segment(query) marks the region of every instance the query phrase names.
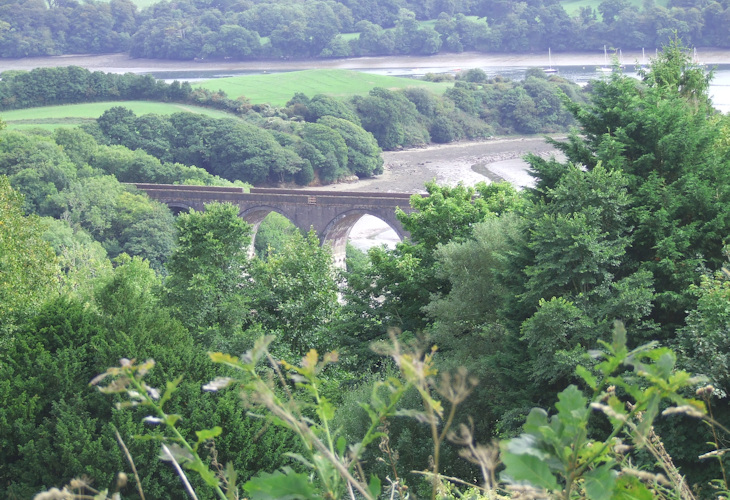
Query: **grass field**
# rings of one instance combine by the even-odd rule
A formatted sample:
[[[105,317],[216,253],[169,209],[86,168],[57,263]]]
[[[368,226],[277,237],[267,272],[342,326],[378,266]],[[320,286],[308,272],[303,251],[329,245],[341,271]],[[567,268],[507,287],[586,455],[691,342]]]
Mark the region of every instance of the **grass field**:
[[[576,15],[581,7],[592,7],[597,12],[598,6],[604,0],[564,0],[559,2],[570,16]],[[628,3],[633,6],[638,10],[642,9],[643,0],[628,0]],[[656,0],[656,4],[666,7],[668,3],[668,0]]]
[[[132,4],[133,2],[138,8],[138,10],[142,10],[141,9],[152,5],[161,1],[162,0],[132,0]],[[101,0],[104,1],[109,1],[107,0]]]
[[[143,101],[118,101],[56,106],[51,106],[8,111],[0,113],[0,117],[10,129],[22,129],[33,128],[54,129],[61,126],[74,126],[91,122],[100,116],[108,109],[115,106],[123,106],[132,110],[136,115],[151,114],[167,115],[182,111],[188,111],[204,114],[216,118],[233,117],[233,115],[220,111],[194,106],[170,103],[163,103]]]
[[[255,75],[231,77],[205,81],[195,85],[213,91],[222,90],[231,98],[246,96],[252,104],[267,103],[277,106],[284,106],[298,91],[310,97],[320,93],[336,97],[347,97],[366,94],[374,87],[393,89],[412,87],[421,87],[439,95],[454,84],[448,83],[434,83],[406,78],[376,75],[353,71],[334,69],[310,70],[264,75]]]
[[[367,74],[358,72],[342,70],[308,70],[296,72],[224,78],[207,81],[199,85],[214,91],[223,89],[230,98],[245,95],[254,103],[270,103],[276,106],[283,106],[297,92],[302,92],[311,97],[321,93],[337,97],[344,97],[367,94],[373,87],[383,87],[393,89],[413,86],[426,88],[435,93],[442,93],[453,84],[425,82],[411,79]],[[42,128],[51,130],[63,126],[74,126],[91,122],[100,116],[108,109],[115,106],[123,106],[130,109],[137,115],[150,114],[158,114],[165,115],[183,111],[195,112],[218,118],[234,116],[221,111],[188,105],[143,101],[116,101],[57,106],[51,106],[8,111],[0,113],[0,117],[10,129]]]

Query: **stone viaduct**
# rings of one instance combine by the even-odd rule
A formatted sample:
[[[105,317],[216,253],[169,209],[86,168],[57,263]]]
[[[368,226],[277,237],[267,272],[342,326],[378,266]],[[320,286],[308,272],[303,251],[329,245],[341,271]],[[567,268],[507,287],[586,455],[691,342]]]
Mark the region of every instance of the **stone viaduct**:
[[[239,215],[253,226],[253,234],[250,252],[253,252],[253,242],[260,223],[271,212],[276,212],[284,216],[305,233],[314,228],[322,244],[331,244],[335,266],[344,267],[347,238],[352,228],[363,215],[371,215],[380,219],[390,226],[402,240],[409,236],[395,216],[395,209],[399,207],[406,212],[412,211],[409,204],[410,194],[366,192],[307,191],[290,189],[251,188],[249,193],[238,187],[226,187],[152,184],[133,184],[139,189],[146,192],[149,197],[167,205],[174,211],[186,211],[192,209],[203,211],[208,202],[229,202],[239,207]]]

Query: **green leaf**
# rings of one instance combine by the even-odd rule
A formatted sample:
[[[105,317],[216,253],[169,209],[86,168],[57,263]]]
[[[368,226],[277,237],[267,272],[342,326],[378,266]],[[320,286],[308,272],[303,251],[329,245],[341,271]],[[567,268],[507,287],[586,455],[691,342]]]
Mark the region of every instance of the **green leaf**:
[[[342,436],[339,436],[336,443],[336,446],[338,453],[339,456],[343,456],[344,453],[346,448],[347,443],[346,439]]]
[[[637,432],[644,437],[648,437],[653,425],[654,420],[659,412],[659,405],[661,401],[661,397],[657,394],[653,393],[646,402],[643,416],[641,421],[637,427],[636,433]]]
[[[542,428],[548,426],[548,415],[546,411],[540,408],[533,408],[530,412],[523,427],[525,432],[536,435],[542,435]]]
[[[379,498],[381,491],[381,482],[379,478],[375,475],[371,475],[370,480],[368,484],[368,490],[374,498]]]
[[[238,358],[225,353],[217,352],[208,352],[209,356],[212,362],[224,364],[235,367],[239,367],[238,362]]]
[[[207,440],[212,439],[218,436],[222,433],[222,427],[216,426],[211,429],[206,429],[195,432],[198,438],[198,442],[202,442]]]
[[[285,467],[283,472],[276,472],[272,474],[267,473],[263,473],[245,483],[243,487],[251,500],[312,500],[320,498],[316,493],[312,484],[307,475],[295,473],[289,468]]]
[[[614,326],[612,338],[612,346],[614,353],[624,353],[626,349],[626,344],[627,340],[626,329],[621,321],[614,322]]]
[[[318,414],[323,421],[330,421],[334,418],[335,412],[335,408],[326,398],[322,397],[318,410]]]
[[[159,403],[159,407],[162,408],[166,402],[170,399],[175,391],[182,380],[182,375],[173,380],[166,383],[166,388],[164,393]]]
[[[363,440],[360,444],[362,447],[366,447],[368,445],[376,439],[380,438],[386,435],[385,433],[381,432],[375,432],[367,436],[365,436]]]
[[[568,421],[575,424],[584,421],[589,411],[587,404],[587,400],[576,386],[572,384],[558,394],[559,401],[555,405],[558,410],[561,420]]]
[[[369,404],[365,403],[359,402],[359,406],[365,410],[373,423],[379,421],[379,417],[378,415]]]
[[[506,467],[501,478],[509,482],[519,482],[526,481],[534,486],[544,488],[548,490],[556,490],[558,487],[557,481],[550,471],[548,465],[539,457],[529,454],[523,453],[519,454],[511,451],[506,446],[502,454],[502,460]]]
[[[205,482],[208,486],[215,487],[219,485],[219,481],[215,474],[198,458],[198,459],[192,462],[184,464],[184,467],[190,470],[196,471],[199,475]]]
[[[201,430],[196,432],[198,439],[193,448],[197,452],[199,445],[208,440],[213,439],[218,436],[222,433],[222,428],[218,426],[213,427],[215,428]]]
[[[674,353],[668,350],[662,354],[657,361],[655,365],[657,370],[657,374],[663,378],[668,379],[671,375],[675,367],[676,359]]]
[[[510,440],[506,443],[506,450],[511,453],[520,455],[525,454],[534,456],[540,459],[545,459],[546,453],[538,448],[538,438],[531,434],[523,434],[518,437]]]
[[[225,476],[227,484],[226,495],[227,500],[234,500],[237,496],[237,473],[231,462],[228,462],[226,465]]]
[[[613,493],[612,500],[653,500],[653,495],[639,479],[633,476],[625,475],[621,475],[616,482]]]
[[[592,374],[582,365],[578,365],[576,368],[576,374],[583,379],[590,388],[594,390],[597,388],[598,384],[596,377]]]
[[[616,481],[617,473],[611,468],[612,464],[604,464],[599,467],[589,471],[583,475],[585,480],[584,487],[589,499],[594,500],[610,500],[613,495],[613,492]]]
[[[93,498],[93,500],[106,500],[108,497],[108,489],[107,491],[106,489],[97,493]]]
[[[177,414],[170,414],[165,416],[165,423],[170,426],[173,427],[175,426],[178,420],[180,420],[181,416]]]

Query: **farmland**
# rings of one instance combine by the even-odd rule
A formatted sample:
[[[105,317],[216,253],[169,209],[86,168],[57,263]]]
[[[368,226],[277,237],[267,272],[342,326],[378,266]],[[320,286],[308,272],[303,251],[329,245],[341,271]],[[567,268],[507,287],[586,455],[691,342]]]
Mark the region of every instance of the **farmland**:
[[[283,106],[295,93],[300,92],[310,97],[317,94],[323,94],[342,98],[366,94],[375,87],[394,89],[413,87],[425,88],[436,94],[442,94],[452,83],[434,83],[406,78],[376,75],[353,71],[333,69],[315,69],[310,70],[262,75],[252,75],[223,78],[202,82],[198,86],[213,91],[222,90],[231,98],[246,96],[252,104],[269,103],[276,106]]]

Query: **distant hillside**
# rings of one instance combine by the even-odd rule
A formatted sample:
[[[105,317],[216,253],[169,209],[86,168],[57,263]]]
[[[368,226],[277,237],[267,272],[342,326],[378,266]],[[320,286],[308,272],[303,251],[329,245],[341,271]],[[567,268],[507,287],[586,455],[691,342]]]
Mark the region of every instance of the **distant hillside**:
[[[730,48],[730,32],[727,28],[730,10],[727,0],[709,0],[702,2],[623,0],[569,0],[559,3],[548,0],[528,0],[524,2],[472,0],[446,1],[394,0],[256,0],[182,0],[154,2],[150,0],[4,0],[0,5],[0,57],[20,57],[74,54],[125,52],[133,57],[178,60],[314,59],[393,55],[427,55],[468,51],[521,53],[540,51],[595,51],[605,45],[625,50],[645,48],[651,52],[678,37],[688,46]]]

